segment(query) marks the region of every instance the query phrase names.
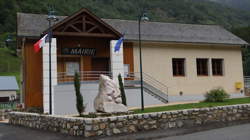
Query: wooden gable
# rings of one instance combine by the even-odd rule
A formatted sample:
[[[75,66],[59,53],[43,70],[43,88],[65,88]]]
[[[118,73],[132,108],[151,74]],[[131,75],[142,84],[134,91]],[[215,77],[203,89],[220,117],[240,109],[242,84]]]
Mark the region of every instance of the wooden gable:
[[[116,39],[120,38],[122,35],[112,27],[86,9],[82,9],[71,16],[70,16],[66,18],[60,22],[56,24],[52,27],[53,33],[53,35],[62,36],[76,36],[95,37],[100,37]]]

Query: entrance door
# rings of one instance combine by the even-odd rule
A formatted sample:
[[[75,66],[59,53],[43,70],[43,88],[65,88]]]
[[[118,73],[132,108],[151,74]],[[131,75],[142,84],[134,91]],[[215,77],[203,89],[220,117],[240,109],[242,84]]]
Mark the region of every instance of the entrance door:
[[[93,75],[93,79],[95,80],[99,79],[99,75],[101,74],[108,75],[109,73],[108,74],[109,70],[109,63],[110,65],[109,60],[110,62],[109,58],[103,57],[101,58],[92,58],[92,70],[93,74],[91,75]]]
[[[105,72],[109,71],[109,58],[92,58],[92,71],[101,71]]]

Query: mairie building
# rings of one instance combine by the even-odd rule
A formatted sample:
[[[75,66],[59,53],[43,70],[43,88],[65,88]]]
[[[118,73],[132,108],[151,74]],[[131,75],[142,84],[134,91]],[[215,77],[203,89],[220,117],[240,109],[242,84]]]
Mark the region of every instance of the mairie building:
[[[169,96],[173,95],[201,95],[212,89],[220,87],[224,89],[229,93],[238,94],[244,89],[242,58],[241,49],[248,43],[221,27],[216,25],[203,25],[172,23],[155,22],[141,22],[142,58],[142,64],[143,78],[146,86],[153,88],[155,90],[150,92],[159,92],[164,99],[164,94]],[[52,25],[53,36],[51,53],[52,75],[52,92],[53,112],[55,113],[56,105],[53,100],[60,100],[67,105],[67,101],[53,95],[69,91],[74,96],[73,84],[74,72],[76,71],[80,73],[81,82],[93,82],[97,81],[100,74],[108,75],[116,80],[119,73],[129,85],[134,86],[133,81],[140,80],[140,68],[138,35],[138,21],[115,19],[103,19],[95,15],[87,9],[82,9],[70,16],[58,16],[59,20]],[[17,13],[17,43],[22,55],[22,93],[25,107],[40,107],[44,109],[44,113],[49,111],[49,47],[48,43],[38,52],[36,53],[33,46],[40,38],[48,32],[48,26],[47,15],[24,13]],[[124,35],[124,40],[118,53],[114,51],[115,44]]]

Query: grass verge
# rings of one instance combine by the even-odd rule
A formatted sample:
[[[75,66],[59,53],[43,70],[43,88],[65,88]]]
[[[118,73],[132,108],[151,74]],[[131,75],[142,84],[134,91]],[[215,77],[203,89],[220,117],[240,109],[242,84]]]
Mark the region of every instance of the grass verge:
[[[13,53],[13,50],[6,48],[0,48],[0,76],[15,76],[19,85],[20,88],[20,65],[21,61],[20,57],[16,56],[15,53],[14,51]]]
[[[155,107],[145,108],[144,111],[139,110],[141,109],[131,110],[138,114],[142,113],[159,112],[165,111],[178,110],[188,109],[197,108],[213,107],[220,106],[230,105],[241,104],[245,104],[250,103],[250,98],[248,97],[244,98],[228,99],[227,99],[223,102],[207,102],[193,103],[187,104],[173,105],[167,106]]]

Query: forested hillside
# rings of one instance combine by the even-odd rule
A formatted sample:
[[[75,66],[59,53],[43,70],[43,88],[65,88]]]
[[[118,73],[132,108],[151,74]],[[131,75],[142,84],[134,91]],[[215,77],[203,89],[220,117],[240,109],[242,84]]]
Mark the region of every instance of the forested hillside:
[[[246,27],[244,27],[232,29],[232,32],[236,35],[248,42],[250,42],[250,26]],[[244,70],[244,74],[250,76],[250,47],[249,47],[242,49],[243,51],[243,60]]]
[[[250,0],[208,0],[211,1],[217,2],[230,7],[237,9],[245,10],[250,11]]]
[[[219,4],[212,2],[208,2],[200,0],[0,0],[0,32],[14,32],[16,28],[16,12],[37,13],[41,13],[46,14],[48,9],[48,5],[54,5],[58,15],[69,15],[83,7],[90,9],[92,11],[99,16],[105,18],[136,19],[140,9],[144,6],[151,20],[154,21],[180,22],[185,23],[212,24],[219,24],[229,28],[233,26],[247,26],[250,22],[250,13],[228,8]]]
[[[217,24],[225,27],[230,30],[233,28],[244,27],[248,26],[250,23],[250,12],[245,11],[241,11],[240,8],[236,9],[228,8],[231,6],[224,3],[225,5],[216,2],[212,2],[209,0],[0,0],[0,47],[4,47],[5,45],[4,41],[7,37],[8,34],[15,34],[16,30],[16,13],[19,12],[31,13],[46,14],[48,13],[48,5],[53,5],[57,15],[69,15],[83,7],[87,8],[100,17],[106,18],[132,19],[136,20],[140,11],[144,8],[148,15],[151,21],[176,22],[182,23],[203,24]],[[250,0],[240,0],[248,2]],[[239,5],[239,0],[230,0],[233,1],[238,1]],[[218,1],[226,1],[224,0],[215,0]]]

